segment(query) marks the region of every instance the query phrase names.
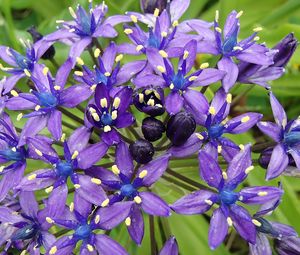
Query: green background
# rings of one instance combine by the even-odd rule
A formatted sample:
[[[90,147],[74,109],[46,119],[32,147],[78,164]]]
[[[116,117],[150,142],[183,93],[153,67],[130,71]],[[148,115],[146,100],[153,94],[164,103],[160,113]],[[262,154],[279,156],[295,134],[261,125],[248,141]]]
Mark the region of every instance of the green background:
[[[221,23],[225,20],[227,14],[234,9],[238,11],[243,10],[244,14],[241,18],[241,30],[240,39],[249,36],[255,26],[262,26],[264,30],[259,35],[262,42],[266,42],[268,46],[272,47],[289,32],[294,32],[296,37],[300,39],[300,0],[294,0],[227,0],[219,1],[191,0],[191,4],[183,18],[200,18],[212,22],[216,8],[220,11]],[[71,6],[75,7],[77,3],[87,5],[87,1],[47,0],[0,0],[0,44],[11,46],[18,50],[22,50],[18,38],[30,38],[26,32],[28,27],[34,24],[43,35],[55,30],[55,19],[70,19],[67,7]],[[168,220],[159,221],[155,218],[156,235],[158,243],[158,249],[162,247],[160,226],[163,226],[166,236],[170,233],[176,234],[182,255],[215,254],[225,255],[230,254],[248,254],[246,243],[239,240],[234,231],[230,232],[227,242],[215,251],[211,251],[207,244],[208,220],[202,216],[182,216],[173,214]],[[299,49],[287,67],[287,73],[280,79],[272,83],[272,89],[285,107],[290,118],[298,117],[300,110],[300,72]],[[278,209],[270,218],[293,226],[300,234],[300,208],[299,203],[300,179],[293,177],[282,177],[270,182],[267,185],[277,185],[278,180],[282,181],[285,192],[282,203]],[[255,111],[263,113],[266,117],[272,118],[266,90],[257,86],[242,98],[242,102],[236,107],[235,111]],[[145,218],[146,225],[144,242],[141,247],[135,246],[128,237],[124,226],[112,231],[111,236],[122,243],[131,254],[150,254],[150,246],[148,222],[148,218]],[[170,203],[187,193],[187,191],[162,179],[153,189]],[[124,13],[129,10],[139,11],[139,0],[109,0],[105,3],[109,6],[109,15]],[[174,162],[172,168],[182,174],[195,180],[199,180],[196,160],[187,160],[183,162]],[[264,171],[257,166],[248,179],[248,185],[266,185],[264,179]],[[57,53],[55,58],[60,64],[66,58],[68,48],[61,45],[56,46]],[[255,133],[251,132],[233,138],[238,143],[254,142]],[[241,94],[248,90],[248,86],[242,86],[232,91],[236,94]],[[116,41],[121,42],[127,39],[121,32]],[[211,91],[207,90],[207,97],[211,96]]]

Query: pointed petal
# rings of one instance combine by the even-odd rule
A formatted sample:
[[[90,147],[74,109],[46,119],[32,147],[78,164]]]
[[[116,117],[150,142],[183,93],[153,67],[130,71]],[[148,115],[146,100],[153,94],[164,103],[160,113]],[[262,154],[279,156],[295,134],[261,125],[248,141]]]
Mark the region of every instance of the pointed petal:
[[[191,86],[193,87],[202,86],[207,86],[216,82],[224,78],[226,72],[217,69],[211,68],[205,68],[198,77],[192,84]]]
[[[268,180],[272,179],[278,176],[285,170],[288,165],[289,160],[287,155],[282,145],[280,144],[279,144],[274,147],[268,167],[266,177],[267,181]]]
[[[56,140],[60,140],[60,139],[62,135],[62,114],[60,111],[56,110],[55,110],[51,112],[48,122],[48,129],[54,138]]]
[[[124,248],[114,240],[107,236],[102,234],[98,234],[95,238],[95,244],[99,254],[104,255],[112,255],[110,254],[119,255],[128,255],[128,254]]]
[[[36,200],[33,192],[30,192],[26,191],[24,192],[20,192],[19,197],[20,205],[24,213],[29,216],[33,218],[36,218],[39,207],[38,209],[38,204]]]
[[[83,85],[74,85],[70,87],[67,87],[69,88],[63,90],[60,94],[61,105],[68,108],[73,108],[79,104],[86,100],[92,95],[92,91],[90,88],[90,87]]]
[[[274,141],[279,142],[281,139],[281,133],[282,129],[277,124],[270,122],[264,121],[260,121],[262,122],[257,123],[258,128],[266,135],[272,138]]]
[[[166,242],[165,244],[159,253],[159,255],[178,255],[179,253],[178,245],[175,237],[173,236],[171,236]]]
[[[262,255],[260,254],[268,255],[272,255],[272,249],[271,249],[269,241],[266,235],[262,233],[257,233],[256,238],[256,244],[253,244],[249,243],[250,255]]]
[[[220,207],[213,212],[213,216],[211,218],[209,231],[209,235],[208,239],[209,245],[211,249],[216,249],[224,240],[228,232],[228,225],[225,217]]]
[[[262,186],[259,186],[255,187],[251,187],[242,189],[239,193],[239,195],[243,197],[242,202],[248,204],[262,204],[266,203],[271,200],[279,200],[283,193],[283,190],[279,188],[275,187]]]
[[[230,58],[224,57],[218,62],[218,69],[226,72],[226,74],[223,79],[222,84],[223,87],[226,92],[228,92],[234,85],[237,79],[239,70],[237,66]]]
[[[116,150],[116,163],[121,172],[129,178],[131,178],[133,171],[134,166],[133,164],[133,160],[130,153],[129,149],[126,143],[125,142],[121,142],[117,145]]]
[[[170,4],[170,12],[171,20],[174,21],[179,20],[181,16],[182,16],[189,6],[190,2],[190,0],[173,0]]]
[[[287,123],[287,117],[284,109],[278,100],[271,91],[270,96],[270,101],[273,113],[274,118],[276,122],[279,126],[285,127]]]
[[[173,115],[177,113],[182,109],[183,105],[183,97],[177,92],[173,92],[173,91],[166,97],[165,104],[166,110],[172,115]]]
[[[72,133],[67,142],[71,153],[72,153],[76,150],[79,152],[83,150],[87,145],[91,134],[91,130],[85,127],[85,126],[81,126],[83,127],[78,128]]]
[[[195,117],[197,121],[197,119],[198,115],[202,115],[205,113],[206,115],[208,108],[209,108],[208,103],[204,95],[197,91],[191,89],[187,89],[183,95],[183,96],[185,100],[185,108],[189,108],[188,109]]]

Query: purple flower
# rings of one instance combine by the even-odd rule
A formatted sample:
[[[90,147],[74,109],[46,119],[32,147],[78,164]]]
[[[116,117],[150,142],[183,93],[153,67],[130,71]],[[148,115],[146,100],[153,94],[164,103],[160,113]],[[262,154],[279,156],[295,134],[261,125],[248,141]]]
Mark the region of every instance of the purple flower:
[[[104,156],[108,148],[106,144],[102,142],[87,146],[91,131],[84,127],[81,127],[74,131],[68,140],[63,143],[64,154],[63,159],[49,146],[40,146],[39,150],[37,147],[44,142],[36,138],[29,138],[29,146],[41,160],[52,165],[50,168],[42,169],[32,172],[23,178],[19,185],[15,188],[25,191],[32,191],[45,189],[45,192],[49,194],[49,202],[51,209],[62,210],[64,207],[68,193],[67,179],[70,179],[75,188],[75,193],[77,193],[84,199],[94,204],[99,205],[106,199],[106,195],[100,185],[101,181],[95,178],[92,178],[79,172],[90,167]]]
[[[280,240],[276,240],[275,243],[275,248],[279,255],[299,255],[300,238],[294,236],[292,237],[287,237]]]
[[[269,215],[277,208],[280,203],[281,198],[277,198],[279,199],[272,200],[262,206],[258,213],[254,214],[253,221],[256,227],[257,232],[256,239],[256,244],[249,244],[250,252],[251,255],[257,255],[261,254],[272,255],[272,249],[269,243],[268,237],[270,237],[279,240],[279,242],[283,241],[284,243],[285,238],[291,237],[293,236],[297,236],[297,234],[293,228],[287,225],[276,222],[266,220],[264,217]]]
[[[163,247],[159,253],[159,255],[177,255],[179,254],[178,245],[175,237],[173,236],[171,236],[166,242]]]
[[[31,77],[36,89],[31,91],[31,93],[18,93],[14,90],[11,91],[12,97],[6,102],[6,107],[11,110],[21,110],[34,109],[34,111],[24,115],[20,113],[19,117],[30,118],[24,127],[21,134],[19,145],[25,144],[25,139],[28,137],[32,137],[39,132],[46,126],[54,138],[58,141],[62,136],[62,114],[59,110],[59,107],[65,107],[72,108],[88,98],[92,93],[88,86],[84,85],[75,85],[68,88],[64,88],[68,75],[65,71],[65,64],[58,71],[55,80],[54,80],[49,72],[47,67],[41,67],[43,66],[36,67],[36,75]]]
[[[165,104],[167,111],[172,115],[177,113],[184,107],[192,108],[203,114],[207,109],[208,106],[205,97],[199,92],[190,88],[201,86],[207,86],[223,78],[225,73],[216,69],[210,68],[206,68],[208,67],[207,63],[204,63],[199,70],[189,75],[188,74],[193,67],[196,56],[197,41],[193,40],[185,45],[184,50],[185,48],[184,54],[180,57],[178,69],[176,71],[175,69],[167,58],[168,54],[164,51],[159,52],[149,49],[147,52],[148,59],[152,66],[160,75],[149,74],[135,78],[133,81],[137,88],[149,86],[158,87],[170,88],[171,90],[170,94],[166,97]]]
[[[218,63],[218,68],[226,72],[226,74],[223,80],[223,87],[227,93],[235,83],[237,79],[239,71],[237,65],[234,61],[234,58],[244,62],[262,65],[269,65],[273,64],[273,53],[267,47],[262,44],[257,44],[256,42],[259,38],[256,33],[262,29],[259,27],[254,29],[254,33],[250,36],[242,41],[238,42],[238,36],[240,27],[239,18],[243,12],[232,11],[228,16],[223,31],[219,25],[219,13],[217,10],[214,25],[214,32],[205,31],[205,39],[198,43],[199,52],[208,53],[216,55],[222,55],[221,59]],[[203,34],[203,28],[191,24],[190,26],[199,34]]]
[[[17,82],[24,77],[31,77],[35,72],[35,68],[41,64],[36,63],[46,51],[51,45],[51,44],[45,42],[39,41],[33,45],[29,43],[25,44],[23,40],[22,41],[26,50],[26,54],[23,55],[11,48],[4,46],[0,46],[0,58],[6,63],[12,67],[4,67],[0,63],[0,69],[11,75],[5,79],[4,84],[4,89],[3,93],[5,94],[12,90]]]
[[[126,218],[129,213],[131,206],[131,201],[126,204],[118,203],[106,208],[101,208],[92,214],[92,208],[90,203],[83,203],[79,200],[76,201],[73,207],[70,207],[70,211],[66,211],[64,218],[47,218],[48,221],[66,229],[73,231],[75,232],[71,235],[66,235],[57,240],[47,252],[46,255],[58,255],[71,254],[75,248],[77,243],[81,241],[80,248],[80,255],[89,254],[94,254],[98,251],[99,254],[108,255],[112,254],[121,255],[126,255],[128,254],[122,246],[105,234],[99,234],[94,232],[100,229],[104,230],[111,229],[115,227]]]
[[[87,85],[92,89],[90,90],[95,90],[97,85],[104,85],[110,93],[111,96],[113,96],[123,87],[116,87],[122,85],[129,81],[131,77],[140,72],[143,68],[145,64],[145,61],[140,61],[130,62],[121,67],[120,62],[123,57],[123,54],[117,55],[117,48],[115,43],[111,42],[109,46],[105,50],[102,56],[99,55],[97,59],[99,64],[94,66],[94,70],[91,70],[86,66],[81,58],[77,58],[77,63],[83,67],[83,71],[75,71],[75,79],[79,82]],[[114,67],[114,62],[117,64]]]
[[[0,202],[4,199],[9,191],[19,183],[23,176],[26,165],[26,158],[28,157],[28,153],[24,146],[18,147],[19,138],[13,125],[9,117],[5,112],[0,119],[0,165],[0,174],[2,178],[0,182]],[[5,163],[8,163],[5,167]]]
[[[95,96],[95,102],[88,105],[87,112],[87,116],[88,120],[93,126],[104,130],[101,136],[102,140],[108,145],[117,144],[120,140],[120,136],[115,128],[119,129],[127,127],[131,125],[136,120],[131,113],[127,111],[132,102],[132,89],[128,87],[124,87],[112,98],[110,97],[108,88],[104,84],[100,84],[96,87]]]
[[[15,211],[7,207],[0,207],[0,213],[1,229],[5,230],[4,235],[1,235],[0,241],[1,245],[7,242],[5,249],[5,252],[12,245],[18,248],[27,250],[31,254],[37,254],[42,246],[47,250],[55,241],[55,237],[48,232],[49,226],[44,215],[49,213],[47,209],[39,210],[35,197],[33,192],[21,192],[19,196],[21,211]]]
[[[69,53],[69,57],[72,62],[72,67],[75,63],[77,57],[79,57],[86,47],[90,45],[94,39],[101,37],[107,38],[111,38],[117,36],[117,32],[110,23],[104,20],[104,17],[107,12],[107,6],[103,3],[100,5],[93,8],[91,1],[89,5],[89,10],[87,13],[81,5],[77,5],[76,13],[72,7],[69,8],[70,13],[74,20],[72,21],[57,20],[57,24],[61,24],[61,28],[60,28],[55,32],[51,34],[44,37],[43,40],[53,42],[61,40],[66,41],[70,41],[72,45]],[[100,49],[97,49],[97,52],[100,53]]]
[[[149,163],[138,169],[136,174],[134,177],[134,167],[132,158],[129,151],[128,147],[124,142],[120,142],[117,146],[116,153],[116,165],[112,166],[112,172],[100,167],[96,167],[88,170],[89,174],[97,178],[101,179],[104,188],[114,193],[109,196],[109,205],[113,204],[117,202],[128,203],[127,201],[135,201],[128,216],[125,221],[128,231],[131,237],[137,244],[141,244],[144,233],[144,223],[141,210],[151,215],[168,217],[170,214],[170,210],[168,205],[157,195],[149,191],[140,191],[141,188],[145,187],[149,187],[157,181],[163,174],[167,167],[169,161],[170,155],[167,154],[153,160]]]
[[[289,161],[289,153],[293,158],[298,169],[300,169],[300,124],[299,119],[293,120],[288,122],[286,114],[282,106],[276,98],[272,92],[270,94],[270,101],[275,121],[275,123],[270,122],[266,121],[260,122],[257,125],[262,132],[272,138],[277,144],[274,148],[272,154],[268,167],[266,177],[267,180],[272,179],[278,176],[287,168]]]
[[[228,227],[234,226],[237,231],[244,239],[253,244],[256,242],[256,233],[255,226],[248,211],[236,203],[241,202],[247,204],[264,204],[271,200],[279,198],[282,194],[282,190],[278,188],[265,186],[251,187],[244,188],[238,192],[235,191],[236,187],[245,179],[250,171],[254,168],[251,164],[251,153],[250,146],[246,145],[243,150],[234,157],[228,166],[227,171],[222,171],[216,160],[211,155],[204,151],[199,151],[199,165],[201,178],[211,187],[217,190],[216,192],[208,190],[200,190],[185,196],[174,203],[171,207],[175,212],[182,214],[201,214],[209,210],[213,204],[218,204],[219,208],[214,210],[213,215],[211,219],[209,233],[209,245],[213,250],[221,244],[228,232]]]
[[[293,33],[290,33],[277,44],[273,49],[274,50],[273,55],[273,59],[274,63],[270,65],[265,65],[253,64],[241,61],[238,65],[239,71],[238,81],[242,83],[258,84],[259,85],[265,87],[269,89],[270,87],[267,82],[277,79],[283,75],[285,71],[285,67],[288,62],[293,55],[298,45],[298,41],[294,37]]]

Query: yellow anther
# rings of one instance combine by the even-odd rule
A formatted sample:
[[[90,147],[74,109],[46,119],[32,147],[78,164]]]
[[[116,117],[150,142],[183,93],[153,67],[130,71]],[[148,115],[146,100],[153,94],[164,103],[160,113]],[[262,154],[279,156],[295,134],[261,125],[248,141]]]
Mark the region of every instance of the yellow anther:
[[[263,28],[261,27],[257,27],[253,29],[254,32],[258,32],[263,30]]]
[[[95,90],[97,86],[97,84],[93,84],[90,88],[91,91],[95,91]]]
[[[80,153],[76,150],[75,150],[72,155],[71,159],[73,160],[76,159],[79,154]]]
[[[250,117],[248,116],[246,116],[242,118],[241,121],[243,123],[245,123],[249,121],[250,119]]]
[[[260,37],[259,36],[255,36],[253,40],[255,41],[259,41],[260,39]]]
[[[148,95],[152,93],[152,90],[148,89],[146,89],[144,93],[146,94],[144,95]]]
[[[40,150],[36,149],[35,148],[35,152],[38,156],[42,157],[40,156],[43,156],[43,154]]]
[[[129,217],[128,216],[125,220],[125,224],[126,226],[130,226],[131,224],[131,218]]]
[[[106,199],[101,203],[101,207],[106,207],[109,203],[109,199],[108,198]]]
[[[126,28],[124,31],[124,33],[128,35],[133,33],[133,30],[129,28]]]
[[[44,67],[42,71],[44,76],[46,76],[48,74],[49,70],[49,68],[48,67]]]
[[[164,67],[160,65],[158,65],[157,68],[157,70],[161,72],[161,73],[165,73],[166,71]]]
[[[173,27],[177,27],[179,24],[178,20],[174,20],[176,21],[173,21],[172,25]]]
[[[139,96],[139,102],[142,103],[144,102],[144,94],[140,93]]]
[[[42,107],[40,105],[36,105],[35,107],[35,111],[37,111]]]
[[[241,11],[237,13],[236,18],[240,18],[243,14],[243,11]]]
[[[197,135],[198,139],[203,140],[204,138],[201,134],[197,133],[196,132],[196,137]]]
[[[218,153],[221,153],[222,151],[222,146],[220,145],[218,145],[217,148]]]
[[[227,223],[229,227],[230,225],[230,228],[233,224],[233,222],[231,218],[229,217],[227,217]]]
[[[230,94],[227,94],[226,99],[226,101],[229,105],[232,101],[232,94],[228,93]]]
[[[111,131],[111,127],[108,125],[104,126],[104,130],[103,128],[104,132],[110,132]]]
[[[155,104],[155,100],[153,99],[149,99],[147,103],[147,105],[152,106],[156,105]]]
[[[114,101],[113,102],[113,107],[116,109],[118,109],[120,105],[121,100],[120,99],[119,97],[115,97]]]
[[[215,29],[217,32],[222,33],[222,29],[219,27],[215,27]]]
[[[61,86],[57,85],[55,85],[54,87],[54,91],[55,90],[57,91],[61,89]]]
[[[77,189],[78,189],[82,186],[79,184],[74,184],[74,188]]]
[[[163,58],[168,58],[168,55],[166,51],[162,50],[160,50],[159,53]]]
[[[153,92],[156,98],[160,100],[161,98],[160,94],[156,91],[154,90]]]
[[[27,177],[28,180],[32,180],[36,179],[37,175],[36,174],[32,174]]]
[[[212,205],[213,203],[211,200],[207,199],[203,201],[205,202],[205,203],[209,205]]]
[[[123,58],[123,54],[120,54],[116,56],[115,61],[116,62],[120,62]]]
[[[185,50],[184,52],[183,59],[187,59],[189,55],[189,51]]]
[[[200,69],[205,69],[209,67],[209,63],[205,62],[207,63],[203,63],[200,65]]]
[[[138,21],[137,17],[134,15],[130,15],[130,17],[132,21],[132,22],[137,23]]]
[[[100,119],[99,115],[95,112],[91,114],[93,115],[92,116],[95,121],[98,122],[100,121]]]
[[[4,170],[5,166],[0,166],[0,172],[1,174]]]
[[[144,178],[146,175],[147,177],[148,171],[147,170],[143,170],[141,173],[140,171],[139,178],[143,179],[141,178]]]
[[[199,77],[197,76],[191,76],[190,78],[189,76],[189,81],[194,81]]]
[[[69,206],[70,213],[71,212],[75,211],[74,210],[74,206],[75,208],[74,202],[71,202]]]
[[[18,97],[19,95],[17,91],[13,90],[11,90],[10,93],[13,97]]]
[[[262,225],[258,220],[254,219],[252,219],[252,222],[255,226],[260,227]]]
[[[27,77],[31,77],[31,75],[28,69],[25,69],[23,70],[25,74]]]
[[[91,178],[91,182],[95,184],[100,185],[102,183],[100,179],[96,178]]]
[[[14,152],[16,152],[16,147],[13,147],[11,150]]]
[[[228,176],[226,172],[222,172],[222,176],[224,180],[227,180],[228,178]]]
[[[166,32],[161,32],[161,36],[163,37],[167,37],[168,33]]]
[[[63,20],[56,20],[56,23],[59,24],[66,22]]]
[[[67,8],[69,9],[69,12],[71,16],[75,19],[77,18],[77,16],[73,8],[71,7]]]
[[[120,171],[117,165],[113,165],[112,167],[112,171],[115,175],[119,175],[120,173]]]
[[[82,66],[83,64],[84,66],[84,62],[82,58],[78,57],[76,59],[77,64]]]
[[[47,188],[46,187],[45,191],[47,194],[51,193],[53,191],[54,187],[52,186],[51,186]]]
[[[81,76],[82,77],[83,76],[83,72],[81,71],[76,71],[73,73],[77,76]]]
[[[215,21],[218,22],[219,20],[219,10],[216,10],[215,15]]]
[[[112,110],[111,116],[112,120],[116,120],[117,118],[117,112],[115,109],[113,112]]]
[[[143,45],[137,45],[136,48],[137,53],[138,52],[142,50],[144,47]]]
[[[49,217],[46,217],[46,221],[50,224],[53,224],[54,222],[54,220]]]
[[[260,191],[262,192],[258,192],[257,195],[260,196],[264,196],[268,195],[268,192],[264,191]]]
[[[107,105],[107,99],[106,98],[102,98],[101,100],[100,98],[100,104],[102,108],[107,108],[108,103]]]
[[[170,87],[171,90],[173,90],[175,86],[174,85],[172,82],[169,87]]]
[[[97,47],[94,51],[94,57],[97,58],[100,56],[101,50],[98,48]]]
[[[19,113],[17,116],[17,121],[20,121],[22,119],[23,115],[23,113]]]
[[[239,147],[242,151],[243,150],[245,149],[245,146],[242,144],[240,144]]]
[[[141,197],[137,196],[136,197],[135,195],[134,200],[137,204],[140,204],[142,201]]]
[[[71,29],[69,29],[70,34],[71,33],[75,32],[75,29],[73,28]]]
[[[50,255],[54,255],[57,251],[57,248],[58,247],[54,246],[50,249],[49,253]]]
[[[157,8],[155,8],[154,12],[154,16],[157,17],[159,16],[159,9]]]
[[[248,166],[250,167],[246,168],[245,173],[248,174],[250,173],[248,172],[251,172],[254,168],[254,166]]]
[[[21,255],[25,255],[27,252],[27,250],[23,250],[20,254]]]
[[[107,77],[108,77],[112,74],[110,72],[106,72],[103,74]]]
[[[212,106],[210,107],[209,108],[209,112],[211,115],[215,115],[216,113],[216,111],[214,107]]]
[[[96,215],[95,219],[94,220],[94,221],[97,225],[100,221],[100,215]]]
[[[89,252],[93,252],[94,251],[94,247],[92,245],[88,244],[87,245],[87,250],[88,248]]]

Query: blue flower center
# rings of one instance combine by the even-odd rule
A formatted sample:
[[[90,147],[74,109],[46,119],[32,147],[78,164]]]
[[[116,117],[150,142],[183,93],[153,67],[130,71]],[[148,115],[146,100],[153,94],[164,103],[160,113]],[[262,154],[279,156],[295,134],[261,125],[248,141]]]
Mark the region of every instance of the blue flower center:
[[[0,150],[0,155],[4,158],[9,161],[20,161],[24,160],[25,156],[24,155],[21,151],[13,149],[6,149],[1,151]]]
[[[22,55],[15,51],[11,51],[11,52],[13,55],[15,59],[16,64],[20,67],[20,69],[24,70],[25,69],[32,71],[33,67],[33,62],[28,58]]]
[[[40,102],[41,106],[53,108],[53,107],[57,106],[58,102],[57,98],[53,95],[51,93],[43,92],[41,94],[40,92],[37,96]]]
[[[108,126],[106,125],[110,126],[111,125],[113,121],[111,115],[108,113],[103,113],[105,114],[102,114],[101,118],[101,122],[104,126]]]
[[[293,132],[285,133],[284,136],[284,142],[287,146],[291,147],[299,143],[300,143],[300,131],[291,131]]]
[[[230,33],[230,35],[223,43],[222,48],[223,54],[230,53],[234,50],[234,48],[237,44],[238,27],[237,25],[234,31]]]
[[[238,199],[238,194],[233,191],[229,190],[223,190],[219,193],[219,197],[222,203],[226,205],[231,205],[235,203]]]
[[[211,139],[215,139],[221,137],[223,134],[224,130],[224,126],[217,124],[215,125],[214,125],[208,128],[208,134]]]
[[[107,85],[108,79],[108,77],[104,75],[104,74],[97,70],[96,73],[96,82],[97,84],[101,83]]]
[[[61,162],[63,161],[59,162],[56,166],[57,173],[59,176],[67,178],[69,176],[73,173],[73,168],[72,164],[67,162]]]
[[[126,197],[131,197],[135,194],[136,190],[133,186],[132,184],[126,184],[122,186],[120,190],[121,191],[121,195],[125,196]]]
[[[89,224],[84,224],[77,227],[77,229],[75,231],[74,236],[75,236],[80,239],[86,239],[91,235],[92,231],[92,230]]]
[[[149,30],[149,35],[147,43],[148,46],[151,47],[159,49],[160,47],[161,42],[160,41],[158,37],[157,39],[157,37],[153,32],[152,28],[150,29]]]
[[[87,35],[93,34],[91,33],[94,31],[91,31],[91,16],[87,14],[85,10],[80,6],[78,9],[79,16],[80,16],[78,21],[79,21],[82,31]]]
[[[17,230],[13,235],[11,239],[12,241],[21,240],[27,240],[32,238],[37,234],[38,230],[38,228],[36,224],[32,223],[32,224],[25,225],[24,227]]]
[[[177,73],[177,74],[173,76],[172,81],[175,90],[179,90],[183,89],[186,81],[183,74],[181,73]]]

